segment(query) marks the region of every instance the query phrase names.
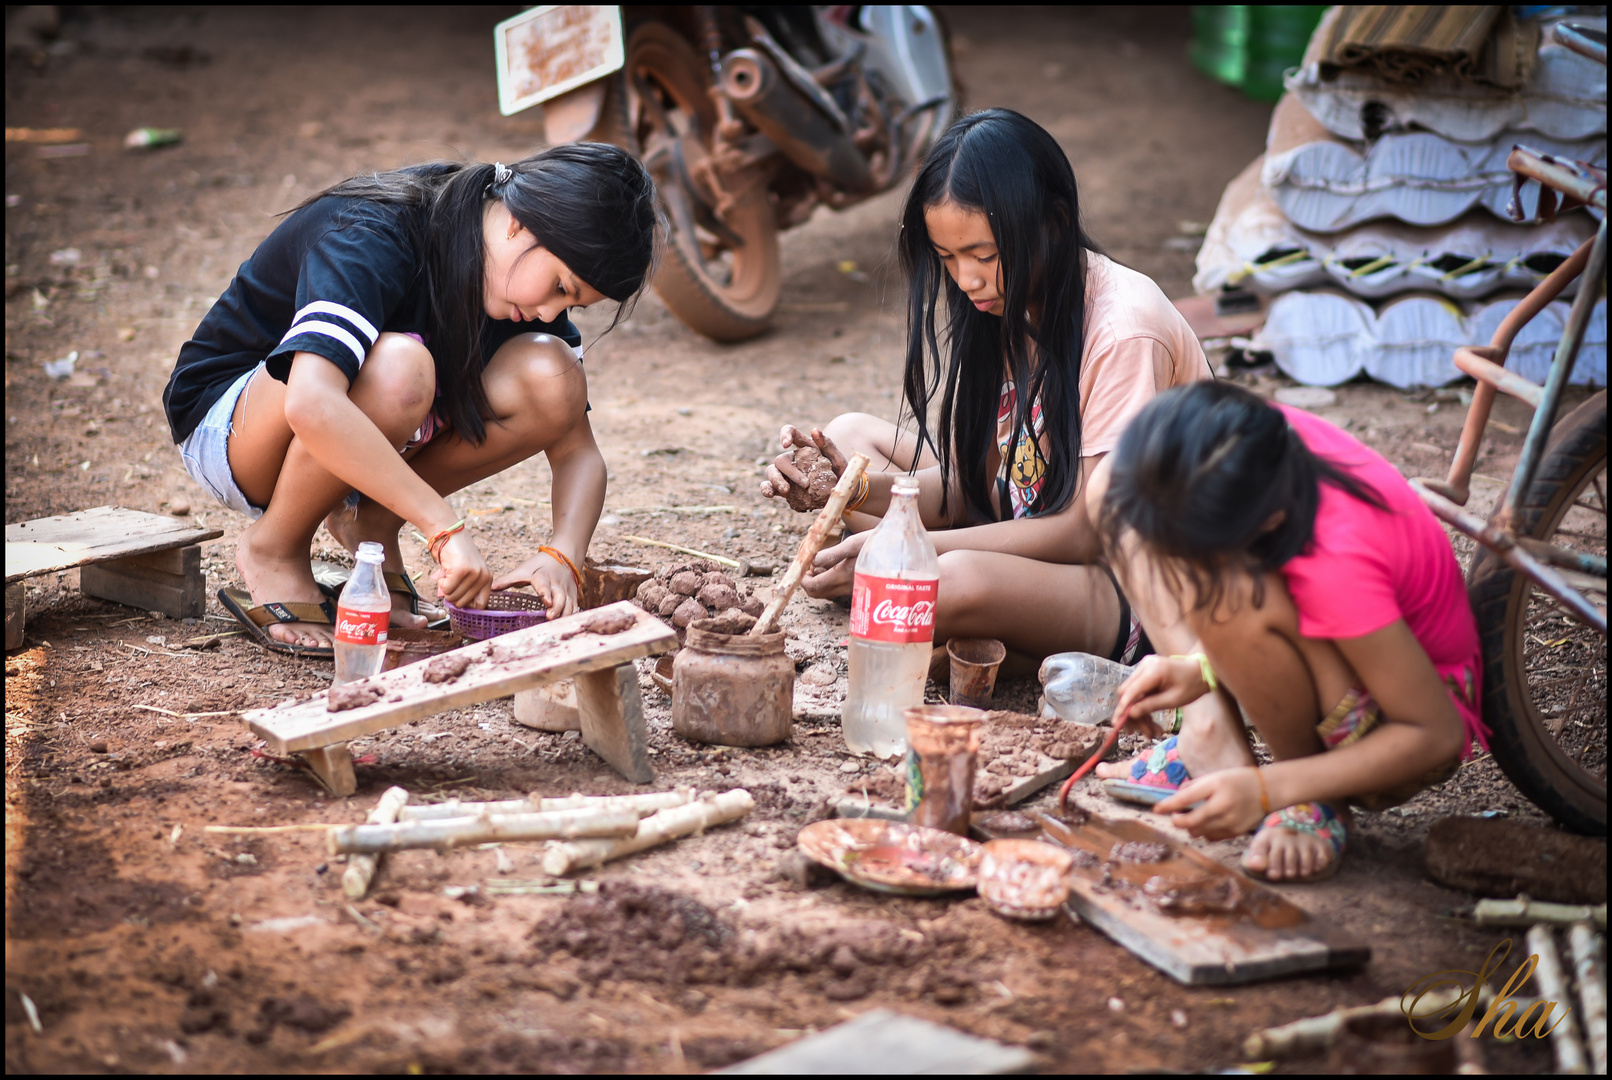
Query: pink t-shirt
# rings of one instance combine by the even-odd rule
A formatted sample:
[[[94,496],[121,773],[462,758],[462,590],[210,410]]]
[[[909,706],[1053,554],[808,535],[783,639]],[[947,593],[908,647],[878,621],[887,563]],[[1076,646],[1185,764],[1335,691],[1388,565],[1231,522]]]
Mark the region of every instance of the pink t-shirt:
[[[1473,739],[1486,748],[1488,732],[1481,719],[1481,655],[1477,629],[1457,559],[1442,526],[1394,466],[1341,429],[1305,411],[1276,404],[1309,450],[1375,490],[1389,509],[1382,511],[1323,481],[1310,549],[1280,567],[1298,610],[1300,633],[1310,638],[1333,639],[1361,637],[1403,619],[1445,683],[1469,734],[1465,757]]]

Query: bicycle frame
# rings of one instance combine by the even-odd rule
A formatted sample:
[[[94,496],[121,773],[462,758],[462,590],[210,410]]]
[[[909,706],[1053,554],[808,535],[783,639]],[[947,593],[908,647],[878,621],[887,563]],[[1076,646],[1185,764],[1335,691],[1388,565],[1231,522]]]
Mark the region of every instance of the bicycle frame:
[[[1574,587],[1575,580],[1590,586],[1596,578],[1604,595],[1607,572],[1606,558],[1515,535],[1514,526],[1541,462],[1559,411],[1560,400],[1584,338],[1606,271],[1607,223],[1607,181],[1605,172],[1583,163],[1567,162],[1518,146],[1507,161],[1518,180],[1535,179],[1547,190],[1541,197],[1541,213],[1554,211],[1557,191],[1573,204],[1596,205],[1603,214],[1597,233],[1540,284],[1503,320],[1487,347],[1466,346],[1455,351],[1454,365],[1478,381],[1447,479],[1412,481],[1420,496],[1439,518],[1496,553],[1581,621],[1607,636],[1607,615]],[[1534,412],[1503,506],[1486,522],[1462,508],[1469,498],[1472,473],[1497,391],[1507,393],[1533,406]],[[1580,279],[1579,288],[1543,388],[1503,367],[1518,331],[1552,302],[1575,277]]]

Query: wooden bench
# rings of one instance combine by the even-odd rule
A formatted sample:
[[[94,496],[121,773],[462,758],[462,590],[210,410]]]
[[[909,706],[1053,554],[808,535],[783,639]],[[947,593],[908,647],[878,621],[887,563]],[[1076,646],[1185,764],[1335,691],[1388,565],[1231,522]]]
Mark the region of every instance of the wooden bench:
[[[472,665],[452,681],[433,683],[423,679],[431,661],[417,663],[375,676],[371,682],[382,692],[378,701],[345,711],[329,712],[327,691],[299,702],[244,713],[246,724],[278,754],[301,754],[322,782],[337,796],[353,795],[357,785],[347,744],[351,739],[419,719],[566,679],[574,680],[583,742],[631,782],[648,783],[653,779],[638,679],[632,660],[676,647],[676,636],[663,622],[627,601],[623,601],[464,647],[450,655],[467,657]],[[571,633],[599,614],[631,614],[635,625],[618,634]]]
[[[206,581],[200,565],[200,543],[220,537],[223,530],[202,527],[172,517],[107,505],[67,515],[48,517],[5,526],[5,647],[8,651],[22,646],[26,616],[23,580],[42,574],[80,568],[80,588],[84,594],[179,618],[200,618],[206,610]]]

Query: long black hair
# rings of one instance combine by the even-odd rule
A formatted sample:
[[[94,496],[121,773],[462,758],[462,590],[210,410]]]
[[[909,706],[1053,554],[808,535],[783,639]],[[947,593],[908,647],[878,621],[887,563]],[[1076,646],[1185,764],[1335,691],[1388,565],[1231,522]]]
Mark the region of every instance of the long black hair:
[[[1079,483],[1080,441],[1079,378],[1083,349],[1087,280],[1086,253],[1099,251],[1082,228],[1076,180],[1067,156],[1047,131],[1017,112],[998,107],[957,120],[938,138],[917,175],[902,212],[899,254],[908,282],[908,343],[903,396],[916,424],[919,444],[935,447],[944,481],[942,511],[954,470],[969,517],[987,521],[998,517],[985,464],[995,437],[999,394],[1004,374],[1013,380],[1017,395],[1010,452],[1026,434],[1036,446],[1031,410],[1039,400],[1051,453],[1033,513],[1055,512],[1070,504]],[[999,254],[1005,313],[999,318],[979,311],[949,276],[928,237],[925,210],[946,203],[986,214]],[[944,385],[936,433],[929,432],[930,404]],[[943,334],[948,350],[943,355],[938,338]]]
[[[1387,507],[1378,491],[1310,450],[1280,411],[1246,390],[1225,381],[1201,381],[1160,393],[1128,424],[1111,459],[1111,476],[1099,515],[1100,530],[1113,565],[1124,565],[1119,555],[1124,534],[1131,531],[1147,549],[1171,590],[1181,597],[1183,576],[1196,594],[1196,609],[1213,608],[1224,594],[1229,573],[1250,571],[1255,581],[1252,602],[1257,607],[1263,604],[1263,576],[1311,547],[1322,482],[1381,510]]]
[[[497,198],[535,239],[587,284],[619,305],[609,330],[626,317],[651,275],[659,229],[652,179],[637,158],[614,146],[595,142],[556,146],[498,170],[495,164],[440,162],[354,177],[317,194],[296,209],[330,194],[422,208],[415,222],[430,313],[429,345],[434,359],[442,413],[457,433],[476,445],[483,441],[490,409],[481,377],[485,310],[485,257],[483,219],[488,203]]]

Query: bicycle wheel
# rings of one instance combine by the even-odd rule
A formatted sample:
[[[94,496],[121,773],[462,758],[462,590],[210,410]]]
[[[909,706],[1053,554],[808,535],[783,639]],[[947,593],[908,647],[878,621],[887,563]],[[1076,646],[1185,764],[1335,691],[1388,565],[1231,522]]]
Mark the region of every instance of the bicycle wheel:
[[[1469,594],[1478,622],[1485,664],[1483,708],[1497,764],[1523,793],[1565,827],[1584,834],[1607,834],[1607,785],[1606,639],[1579,621],[1496,554],[1481,546],[1469,575]],[[1605,557],[1607,532],[1607,436],[1606,395],[1603,390],[1557,423],[1515,529],[1518,534]],[[1595,602],[1605,605],[1605,584],[1583,576],[1573,578]]]

